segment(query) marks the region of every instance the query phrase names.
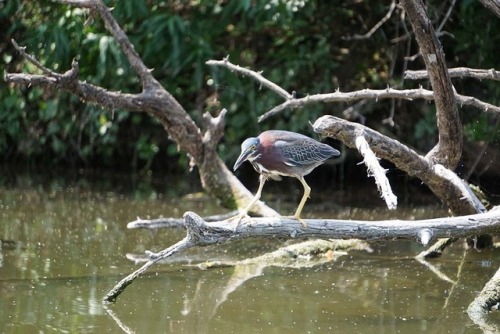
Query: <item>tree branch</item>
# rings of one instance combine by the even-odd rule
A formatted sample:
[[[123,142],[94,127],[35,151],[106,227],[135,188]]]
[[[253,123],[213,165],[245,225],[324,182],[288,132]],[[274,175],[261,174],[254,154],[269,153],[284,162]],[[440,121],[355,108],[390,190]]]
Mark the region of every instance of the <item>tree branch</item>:
[[[397,207],[397,198],[392,191],[389,181],[386,176],[387,170],[383,169],[380,165],[376,156],[370,147],[363,135],[358,135],[355,140],[356,147],[361,154],[364,158],[363,162],[364,162],[367,167],[368,173],[369,176],[373,176],[376,182],[379,192],[384,199],[388,208],[391,210],[395,210]]]
[[[495,15],[499,18],[500,18],[500,4],[498,0],[479,0],[480,3],[489,10]]]
[[[311,104],[319,103],[350,102],[368,99],[378,100],[381,99],[398,99],[413,100],[417,99],[434,100],[434,92],[423,88],[401,90],[390,88],[376,90],[372,89],[366,89],[349,92],[341,92],[338,90],[333,93],[317,94],[309,95],[302,98],[294,98],[277,85],[264,78],[259,74],[254,71],[233,64],[227,59],[220,61],[211,60],[206,63],[227,68],[233,71],[252,78],[277,94],[285,98],[284,102],[274,107],[270,110],[259,117],[257,121],[261,122],[282,112],[287,109],[299,109]],[[479,109],[485,112],[491,112],[500,113],[500,107],[482,101],[472,97],[455,94],[456,101],[462,106],[471,106]]]
[[[294,98],[292,94],[290,94],[285,90],[271,81],[267,79],[260,74],[252,70],[241,67],[239,65],[235,65],[230,62],[229,61],[228,57],[227,57],[220,61],[210,60],[205,63],[210,66],[219,66],[228,68],[230,70],[252,78],[278,95],[282,97],[286,100],[289,100]]]
[[[343,38],[343,39],[347,41],[356,40],[361,40],[370,38],[387,20],[389,20],[392,15],[393,12],[396,7],[396,1],[392,0],[388,10],[385,16],[366,33],[362,35],[357,34]]]
[[[500,71],[497,71],[493,68],[488,70],[482,69],[476,69],[464,67],[448,68],[448,72],[451,78],[462,78],[467,77],[476,79],[481,80],[493,80],[500,81]],[[427,70],[407,70],[404,74],[404,79],[417,80],[428,79],[429,77]]]
[[[442,47],[436,36],[432,23],[428,17],[422,0],[401,0],[401,4],[408,15],[408,18],[413,28],[418,45],[427,70],[429,74],[430,82],[434,92],[434,99],[436,106],[437,125],[439,136],[438,143],[426,156],[434,162],[441,164],[450,169],[454,170],[460,159],[462,152],[462,128],[459,116],[454,92],[450,77],[449,77]]]
[[[231,208],[247,206],[253,198],[253,194],[245,188],[226,166],[217,153],[216,146],[223,133],[225,112],[221,111],[217,117],[213,118],[209,115],[205,115],[206,129],[202,136],[202,131],[175,98],[151,75],[151,71],[146,67],[129,40],[112,15],[110,9],[100,0],[59,0],[60,3],[87,8],[99,14],[103,20],[106,28],[116,40],[132,67],[139,77],[142,85],[142,92],[138,94],[127,94],[109,91],[103,88],[78,80],[78,63],[74,60],[71,70],[63,74],[56,73],[43,67],[34,57],[30,56],[20,47],[14,44],[24,58],[42,70],[45,75],[15,74],[5,74],[5,80],[14,84],[30,86],[38,86],[44,89],[54,89],[66,91],[79,97],[82,101],[95,104],[110,110],[122,109],[135,112],[145,112],[159,121],[167,132],[170,138],[176,142],[180,150],[188,154],[191,159],[191,166],[196,165],[199,169],[200,180],[205,190],[221,201],[222,205]],[[262,215],[278,215],[275,211],[259,200],[253,208],[253,212]]]
[[[399,142],[360,124],[351,122],[332,116],[323,116],[316,121],[313,125],[314,131],[322,135],[334,138],[342,141],[343,143],[352,148],[356,147],[355,141],[359,133],[362,133],[374,153],[379,157],[392,162],[400,169],[408,173],[409,175],[417,177],[421,180],[456,214],[471,214],[477,212],[483,212],[486,210],[480,201],[460,179],[451,171],[439,164],[435,164]]]
[[[468,307],[467,312],[472,321],[481,328],[484,333],[497,333],[500,329],[499,324],[488,319],[488,314],[495,306],[498,310],[500,303],[500,269],[498,269],[494,276],[486,283],[483,289],[470,305]]]
[[[187,232],[187,236],[179,242],[157,253],[147,251],[150,260],[136,271],[123,279],[104,297],[104,302],[114,302],[124,289],[157,262],[189,248],[225,243],[250,238],[277,238],[302,239],[307,238],[381,240],[405,239],[422,241],[422,234],[431,234],[432,238],[424,240],[429,243],[433,238],[456,237],[466,237],[471,235],[496,233],[500,232],[500,210],[492,210],[485,213],[458,217],[427,219],[416,221],[389,220],[379,221],[334,220],[320,219],[305,219],[308,227],[304,227],[299,221],[283,217],[275,218],[244,218],[237,226],[231,221],[223,221],[207,224],[203,219],[193,212],[185,212],[184,217]]]
[[[349,92],[343,92],[337,91],[333,93],[319,94],[309,95],[303,98],[289,100],[273,108],[259,117],[258,121],[261,122],[280,113],[286,109],[291,109],[302,108],[310,104],[319,103],[346,102],[351,102],[366,99],[374,99],[374,100],[395,98],[398,99],[412,100],[417,99],[434,100],[434,92],[421,88],[417,89],[395,90],[397,89],[389,88],[379,90],[367,89]],[[500,107],[482,101],[473,97],[455,94],[457,101],[462,107],[463,105],[474,107],[485,112],[491,112],[500,113]]]
[[[146,67],[139,55],[125,33],[115,19],[111,13],[111,9],[106,6],[101,0],[60,0],[61,3],[84,8],[87,8],[98,13],[104,22],[107,29],[112,35],[126,56],[131,66],[138,75],[141,81],[142,86],[144,90],[154,89],[152,88],[158,89],[162,87],[160,83],[151,75],[151,70]]]

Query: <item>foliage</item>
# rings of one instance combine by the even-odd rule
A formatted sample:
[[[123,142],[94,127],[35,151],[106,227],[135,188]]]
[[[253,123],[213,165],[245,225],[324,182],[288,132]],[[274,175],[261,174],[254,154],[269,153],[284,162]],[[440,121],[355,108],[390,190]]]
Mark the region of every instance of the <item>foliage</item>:
[[[234,160],[242,140],[265,129],[278,128],[312,134],[308,123],[324,113],[340,113],[347,105],[315,105],[299,111],[291,110],[263,124],[257,124],[257,117],[282,101],[274,94],[260,87],[252,81],[225,70],[206,66],[205,61],[229,56],[234,63],[262,71],[266,77],[300,96],[315,93],[366,88],[379,88],[401,83],[406,41],[396,42],[390,40],[402,34],[399,17],[395,15],[367,40],[351,41],[345,38],[354,34],[363,34],[386,14],[387,4],[362,2],[305,0],[239,1],[218,2],[205,0],[192,1],[122,0],[107,3],[114,8],[113,13],[152,72],[180,102],[199,125],[203,111],[216,112],[225,106],[228,110],[226,134],[220,146],[220,153],[225,160]],[[129,113],[121,110],[107,111],[83,104],[73,97],[57,92],[44,92],[30,88],[7,87],[0,82],[0,152],[5,160],[97,166],[109,166],[142,169],[185,170],[187,158],[178,154],[176,146],[168,141],[163,130],[156,121],[146,115]],[[68,69],[74,57],[79,61],[81,79],[114,90],[137,93],[141,89],[137,78],[99,18],[89,19],[87,11],[46,0],[36,1],[7,1],[0,15],[0,27],[4,31],[2,41],[16,40],[48,67],[62,72]],[[498,20],[489,19],[487,24],[477,18],[491,16],[476,2],[467,1],[459,4],[446,26],[455,36],[443,35],[442,40],[451,64],[479,67],[495,66],[494,48],[498,43]],[[402,141],[417,142],[422,135],[432,135],[425,126],[431,121],[431,114],[419,121],[421,115],[408,112],[396,113],[397,120],[412,127],[409,132],[403,127],[397,134]],[[2,42],[2,65],[8,72],[37,71],[21,60],[9,43]],[[378,123],[388,116],[388,102],[379,102],[365,114],[368,124]],[[498,102],[500,91],[493,89],[485,82],[474,88]],[[438,3],[429,5],[435,18],[442,18],[445,8]],[[470,93],[469,84],[457,88]],[[418,61],[410,65],[420,69],[424,66]],[[472,121],[465,112],[465,123]],[[485,29],[492,33],[476,34]]]

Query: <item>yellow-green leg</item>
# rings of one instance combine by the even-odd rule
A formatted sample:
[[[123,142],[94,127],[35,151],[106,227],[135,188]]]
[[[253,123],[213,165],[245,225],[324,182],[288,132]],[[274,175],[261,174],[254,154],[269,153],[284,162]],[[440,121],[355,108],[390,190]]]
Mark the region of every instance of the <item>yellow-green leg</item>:
[[[243,217],[247,217],[248,216],[248,212],[252,207],[260,198],[262,193],[263,187],[267,179],[267,177],[262,174],[261,173],[259,180],[259,187],[254,197],[251,202],[247,205],[247,207],[240,212],[235,218],[236,218],[236,226],[237,226]]]
[[[292,218],[297,220],[301,222],[304,227],[307,228],[307,223],[300,218],[301,213],[304,206],[306,202],[309,197],[311,190],[311,189],[306,182],[303,176],[299,176],[301,177],[297,177],[302,184],[304,188],[304,194],[294,215]]]

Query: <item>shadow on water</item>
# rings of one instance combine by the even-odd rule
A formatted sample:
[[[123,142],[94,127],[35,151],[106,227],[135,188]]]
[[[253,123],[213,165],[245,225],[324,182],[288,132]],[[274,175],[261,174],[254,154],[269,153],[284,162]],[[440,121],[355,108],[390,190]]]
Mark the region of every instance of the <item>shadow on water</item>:
[[[141,181],[133,177],[92,174],[67,176],[16,175],[15,179],[0,179],[0,237],[2,244],[0,255],[0,331],[7,333],[60,332],[94,333],[111,332],[161,333],[166,332],[199,333],[322,333],[327,332],[428,333],[481,333],[465,313],[467,306],[499,267],[500,255],[499,250],[465,251],[461,243],[457,243],[445,252],[442,258],[432,261],[434,271],[412,258],[424,248],[413,241],[370,242],[373,252],[353,251],[341,254],[312,268],[264,266],[258,264],[202,270],[192,265],[209,260],[234,260],[257,256],[282,246],[283,242],[275,240],[254,240],[190,250],[173,258],[134,282],[119,298],[116,304],[104,306],[100,300],[117,281],[138,267],[125,254],[143,254],[145,250],[161,250],[184,237],[183,230],[164,230],[153,233],[145,230],[127,231],[126,224],[137,217],[181,216],[187,209],[206,215],[223,212],[209,198],[197,194],[199,189],[183,180],[152,178]],[[447,215],[431,196],[416,207],[401,206],[395,213],[386,210],[375,191],[370,187],[318,194],[312,193],[315,199],[306,205],[306,215],[358,219],[417,219]],[[266,198],[270,205],[284,211],[293,211],[293,205],[279,197],[272,186]],[[334,197],[335,206],[328,204],[328,197]],[[363,203],[353,207],[350,203]]]

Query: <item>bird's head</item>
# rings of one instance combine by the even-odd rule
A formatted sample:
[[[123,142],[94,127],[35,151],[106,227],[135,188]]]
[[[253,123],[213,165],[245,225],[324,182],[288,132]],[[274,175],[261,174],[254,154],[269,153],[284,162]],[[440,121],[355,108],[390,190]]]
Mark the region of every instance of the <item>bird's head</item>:
[[[233,168],[234,171],[238,169],[241,164],[247,160],[251,161],[256,158],[259,154],[258,150],[257,150],[259,143],[260,143],[259,138],[252,137],[247,139],[242,143],[241,148],[241,153],[236,162]]]

